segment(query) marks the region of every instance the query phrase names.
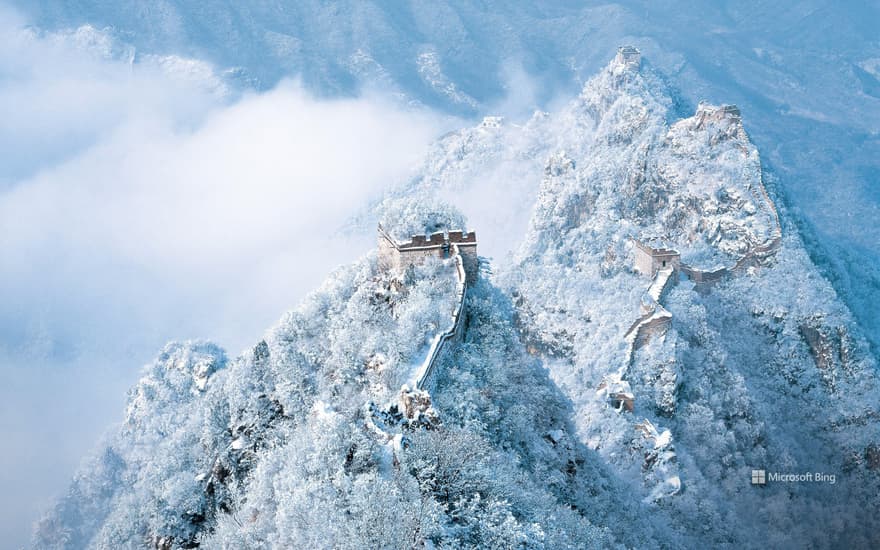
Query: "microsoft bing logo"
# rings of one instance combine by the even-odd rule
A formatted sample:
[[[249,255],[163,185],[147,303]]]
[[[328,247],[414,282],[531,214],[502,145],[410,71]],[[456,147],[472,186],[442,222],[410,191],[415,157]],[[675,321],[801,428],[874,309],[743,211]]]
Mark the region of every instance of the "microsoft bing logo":
[[[766,485],[766,473],[764,469],[760,470],[751,470],[751,483],[754,485]]]

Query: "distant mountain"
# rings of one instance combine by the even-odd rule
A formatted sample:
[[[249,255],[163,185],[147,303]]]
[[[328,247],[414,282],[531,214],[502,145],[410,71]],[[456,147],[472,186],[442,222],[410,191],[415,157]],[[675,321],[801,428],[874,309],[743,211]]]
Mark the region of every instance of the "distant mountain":
[[[869,222],[880,215],[880,49],[875,30],[880,24],[880,7],[871,3],[841,5],[829,0],[784,3],[763,1],[698,3],[685,1],[549,2],[531,5],[494,1],[478,3],[453,1],[424,3],[350,2],[198,2],[126,0],[117,2],[40,0],[12,2],[39,27],[50,30],[92,25],[129,47],[121,49],[136,62],[145,59],[195,59],[212,62],[227,87],[267,89],[285,77],[300,78],[308,88],[322,95],[351,95],[363,90],[377,90],[397,96],[402,104],[422,105],[463,116],[512,115],[514,122],[527,117],[533,108],[548,109],[557,98],[577,95],[581,83],[604,65],[619,44],[636,44],[672,87],[675,117],[690,116],[700,101],[736,103],[747,114],[743,125],[761,151],[766,179],[804,238],[807,251],[856,316],[876,351],[880,341],[880,318],[875,307],[880,286],[880,227]],[[512,178],[509,185],[520,187],[530,178]]]
[[[872,504],[880,487],[880,420],[877,365],[860,327],[808,254],[789,207],[765,184],[766,174],[743,123],[750,115],[730,105],[700,104],[684,118],[668,86],[635,49],[625,49],[585,85],[578,97],[556,113],[539,112],[521,126],[493,118],[440,139],[412,180],[390,193],[374,213],[394,240],[432,232],[442,256],[391,266],[374,252],[335,273],[248,352],[232,359],[212,343],[170,343],[131,392],[125,422],[85,465],[67,493],[40,523],[34,539],[36,548],[113,547],[463,547],[581,548],[586,547],[869,547],[877,543],[878,521]],[[484,174],[496,191],[511,177],[511,194],[529,200],[530,220],[511,260],[495,265],[483,258],[478,280],[463,292],[449,231],[465,228],[465,217],[438,197],[467,204]],[[426,392],[410,384],[461,303],[461,323]],[[788,483],[772,477],[778,473],[810,475],[810,482]]]

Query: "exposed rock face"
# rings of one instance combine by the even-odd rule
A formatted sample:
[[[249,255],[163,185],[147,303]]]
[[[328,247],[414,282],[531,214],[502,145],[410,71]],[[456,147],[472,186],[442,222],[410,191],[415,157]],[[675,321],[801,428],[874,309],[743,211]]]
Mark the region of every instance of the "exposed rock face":
[[[817,316],[806,320],[799,328],[800,333],[807,345],[816,367],[819,371],[822,378],[831,390],[835,390],[835,380],[852,369],[851,361],[853,352],[853,343],[849,337],[845,327],[841,326],[834,328],[823,324],[821,316]]]
[[[399,410],[411,425],[422,425],[431,426],[436,425],[439,421],[437,411],[433,409],[430,395],[427,391],[415,389],[411,389],[404,387],[399,394],[398,403]]]

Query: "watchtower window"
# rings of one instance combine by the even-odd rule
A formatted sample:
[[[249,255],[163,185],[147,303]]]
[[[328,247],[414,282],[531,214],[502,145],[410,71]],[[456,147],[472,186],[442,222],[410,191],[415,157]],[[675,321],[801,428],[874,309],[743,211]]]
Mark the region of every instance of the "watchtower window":
[[[667,262],[664,259],[662,262],[662,266],[665,267],[666,267]]]

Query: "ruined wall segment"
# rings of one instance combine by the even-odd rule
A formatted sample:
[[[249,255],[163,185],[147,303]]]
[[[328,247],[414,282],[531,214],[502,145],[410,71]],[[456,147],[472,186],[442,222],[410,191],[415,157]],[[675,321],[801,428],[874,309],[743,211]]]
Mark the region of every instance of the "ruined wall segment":
[[[396,242],[384,229],[380,224],[378,227],[378,266],[380,270],[387,271],[400,270],[400,256]]]

